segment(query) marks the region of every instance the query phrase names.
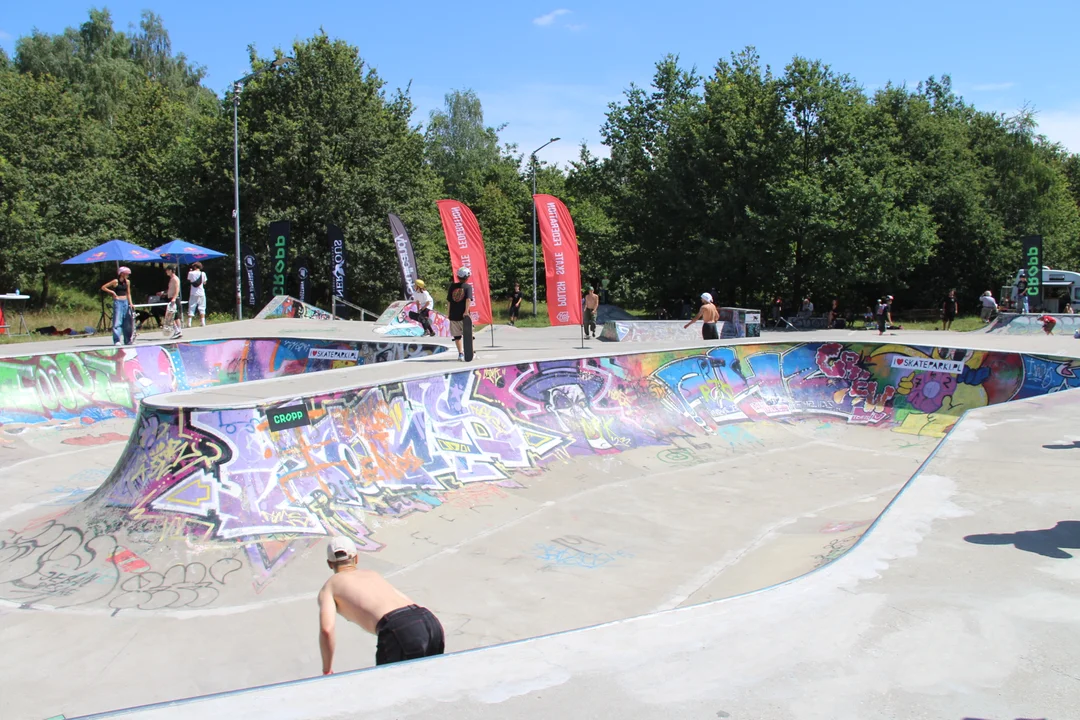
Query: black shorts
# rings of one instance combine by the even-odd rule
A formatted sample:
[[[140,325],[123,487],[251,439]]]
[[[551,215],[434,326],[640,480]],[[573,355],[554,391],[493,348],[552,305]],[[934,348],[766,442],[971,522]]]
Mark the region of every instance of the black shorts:
[[[442,626],[436,617],[427,609],[414,604],[388,612],[376,625],[377,640],[376,665],[382,665],[430,656],[444,654],[444,635]]]
[[[704,340],[718,340],[719,337],[716,323],[711,323],[707,322],[703,323],[702,332],[702,336]]]
[[[883,313],[877,316],[879,332],[884,332],[887,328],[887,318]]]
[[[519,315],[519,306],[511,306],[509,310],[509,318],[517,318]]]

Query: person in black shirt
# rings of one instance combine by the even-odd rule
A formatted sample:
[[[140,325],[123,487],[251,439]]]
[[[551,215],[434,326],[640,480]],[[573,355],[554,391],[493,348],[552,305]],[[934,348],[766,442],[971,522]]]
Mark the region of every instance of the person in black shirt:
[[[892,322],[891,313],[891,304],[893,300],[893,296],[887,294],[879,302],[876,312],[878,324],[879,335],[883,335]]]
[[[125,266],[118,268],[117,279],[112,280],[102,286],[101,290],[113,295],[113,318],[112,337],[115,346],[121,346],[121,338],[124,345],[132,345],[134,332],[134,319],[131,304],[132,298],[129,278],[131,273],[129,268]]]
[[[955,318],[958,312],[958,303],[956,297],[956,290],[952,288],[949,292],[942,305],[942,312],[943,330],[949,330],[951,325]]]
[[[1027,293],[1028,283],[1025,270],[1021,270],[1019,278],[1017,282],[1017,310],[1019,313],[1026,314],[1030,312],[1030,306]]]
[[[463,327],[462,321],[473,296],[472,285],[465,281],[471,276],[471,270],[466,267],[458,268],[457,275],[458,280],[450,284],[448,288],[448,317],[450,328],[450,332],[458,351],[458,359],[464,362],[464,357],[462,345]]]
[[[509,316],[509,325],[514,326],[519,315],[520,306],[523,296],[520,290],[520,283],[515,283],[513,292],[510,297]]]

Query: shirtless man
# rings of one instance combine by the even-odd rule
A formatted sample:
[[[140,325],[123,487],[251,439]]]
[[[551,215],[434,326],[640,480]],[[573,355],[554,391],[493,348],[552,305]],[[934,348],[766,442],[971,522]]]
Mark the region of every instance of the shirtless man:
[[[703,320],[702,336],[703,340],[715,340],[719,339],[716,325],[719,320],[719,311],[713,303],[712,297],[710,293],[702,293],[701,297],[702,305],[697,315],[690,321],[683,326],[687,328],[699,319]]]
[[[171,325],[173,328],[172,339],[182,338],[182,327],[183,323],[180,293],[180,280],[173,267],[167,265],[165,269],[168,279],[167,295],[168,301],[164,323],[166,331]]]
[[[584,333],[586,337],[596,337],[596,326],[597,312],[600,302],[600,298],[594,291],[593,287],[589,285],[584,301]]]
[[[318,595],[320,618],[320,643],[323,675],[331,674],[335,645],[335,622],[337,613],[378,637],[376,666],[444,653],[444,632],[439,620],[428,610],[415,604],[376,572],[357,568],[357,550],[352,541],[344,537],[333,537],[327,547],[327,561],[334,574],[324,585]]]

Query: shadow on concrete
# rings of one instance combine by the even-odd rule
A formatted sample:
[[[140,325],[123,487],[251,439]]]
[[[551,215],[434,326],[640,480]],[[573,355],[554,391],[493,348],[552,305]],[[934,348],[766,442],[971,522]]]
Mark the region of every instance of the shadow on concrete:
[[[1043,448],[1048,449],[1058,450],[1071,449],[1080,449],[1080,440],[1071,443],[1055,444],[1047,444],[1042,446]]]
[[[1049,558],[1068,559],[1074,557],[1062,548],[1080,549],[1080,521],[1062,521],[1052,528],[1011,533],[969,535],[964,538],[969,543],[984,545],[1014,545],[1017,549],[1042,555]]]
[[[1015,720],[1050,720],[1047,718],[1015,718]],[[992,719],[986,718],[966,717],[961,720],[990,720]]]

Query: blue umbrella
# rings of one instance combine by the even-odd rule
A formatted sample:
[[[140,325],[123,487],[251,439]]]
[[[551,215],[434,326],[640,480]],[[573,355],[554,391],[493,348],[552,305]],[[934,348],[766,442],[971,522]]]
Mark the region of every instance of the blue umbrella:
[[[188,264],[204,260],[225,257],[223,253],[199,246],[179,239],[175,239],[153,250],[164,259],[181,264]]]
[[[164,259],[155,252],[118,239],[113,239],[60,263],[65,265],[84,264],[91,264],[105,262],[159,262]]]

